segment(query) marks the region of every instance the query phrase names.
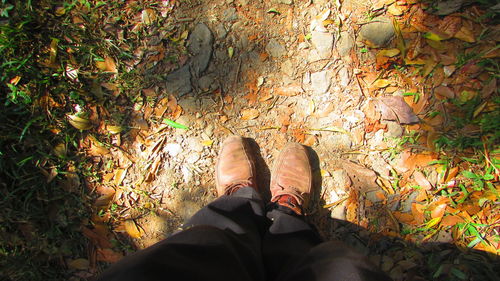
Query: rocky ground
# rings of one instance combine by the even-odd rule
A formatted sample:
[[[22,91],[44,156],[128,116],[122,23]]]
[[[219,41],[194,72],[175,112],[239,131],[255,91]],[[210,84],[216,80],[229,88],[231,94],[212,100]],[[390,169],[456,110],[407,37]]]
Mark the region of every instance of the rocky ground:
[[[103,156],[103,163],[112,160],[115,169],[103,172],[103,182],[95,189],[102,194],[97,203],[110,204],[114,210],[101,216],[102,221],[118,215],[124,222],[115,222],[114,232],[129,237],[138,248],[144,248],[160,240],[171,233],[199,209],[215,198],[214,167],[220,142],[233,133],[255,140],[254,147],[259,154],[259,173],[262,186],[269,183],[269,168],[280,149],[289,141],[299,142],[311,148],[311,156],[315,169],[317,193],[307,216],[327,239],[341,238],[366,254],[396,280],[420,279],[430,271],[424,248],[417,251],[414,244],[422,241],[449,242],[453,240],[450,230],[441,229],[429,237],[415,232],[410,240],[404,235],[405,227],[401,222],[411,222],[404,214],[410,214],[421,193],[418,189],[398,187],[399,181],[435,187],[440,181],[436,169],[421,173],[419,169],[438,157],[426,148],[416,163],[401,165],[401,158],[416,156],[412,152],[396,153],[404,133],[426,115],[425,104],[409,102],[403,94],[411,90],[405,79],[386,77],[390,71],[380,68],[378,50],[398,52],[398,31],[394,22],[417,1],[328,1],[190,0],[177,4],[171,15],[186,28],[187,53],[176,66],[162,61],[145,65],[148,74],[164,76],[141,91],[145,100],[157,98],[156,102],[137,102],[131,113],[131,130],[119,138],[122,149],[115,149]],[[148,51],[162,42],[162,34],[153,32],[145,40]],[[110,261],[121,258],[120,254],[99,249],[100,260]]]

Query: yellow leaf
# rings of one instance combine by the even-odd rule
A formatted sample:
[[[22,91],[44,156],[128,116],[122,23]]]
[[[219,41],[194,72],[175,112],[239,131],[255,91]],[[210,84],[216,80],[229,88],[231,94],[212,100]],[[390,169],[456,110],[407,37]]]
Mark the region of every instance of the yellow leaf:
[[[437,225],[441,221],[442,217],[441,215],[441,217],[437,217],[430,220],[426,223],[425,227],[427,228],[431,228]]]
[[[405,64],[410,65],[425,65],[426,63],[426,61],[422,59],[417,59],[413,60],[405,59]]]
[[[212,140],[204,140],[200,143],[204,146],[207,146],[208,147],[213,145],[214,141]]]
[[[78,259],[72,260],[69,262],[68,263],[68,267],[71,269],[84,270],[88,269],[90,263],[89,262],[87,259],[80,258]]]
[[[69,123],[74,127],[80,130],[87,130],[92,128],[92,125],[88,119],[83,118],[76,115],[67,115]]]
[[[400,50],[398,49],[390,49],[386,50],[382,50],[376,54],[378,55],[376,56],[392,57],[396,56],[400,54]]]
[[[143,10],[141,15],[142,21],[142,23],[146,25],[151,25],[155,20],[156,22],[156,14],[154,10],[148,8],[148,9]]]
[[[241,119],[244,120],[251,120],[257,118],[260,114],[258,110],[256,109],[251,108],[249,109],[243,109],[241,112]]]
[[[125,221],[124,222],[124,227],[126,232],[133,238],[139,238],[142,236],[142,232],[141,231],[134,221],[135,220],[127,220]]]
[[[379,79],[377,80],[373,83],[373,86],[377,87],[375,88],[384,88],[390,85],[392,83],[387,79]]]
[[[100,70],[106,72],[117,73],[117,69],[116,64],[113,58],[109,57],[105,57],[105,60],[103,61],[97,61],[96,63],[96,67]]]
[[[443,38],[437,34],[433,32],[427,32],[423,34],[423,37],[433,41],[439,41],[443,40]]]
[[[124,129],[120,126],[109,125],[107,126],[106,127],[107,131],[112,134],[118,134],[122,132],[123,130]]]
[[[66,144],[64,143],[60,143],[53,147],[54,153],[55,155],[62,158],[62,157],[66,156],[67,152]]]
[[[51,40],[50,47],[50,56],[49,60],[50,64],[54,64],[56,60],[57,55],[57,51],[59,40],[54,38]]]

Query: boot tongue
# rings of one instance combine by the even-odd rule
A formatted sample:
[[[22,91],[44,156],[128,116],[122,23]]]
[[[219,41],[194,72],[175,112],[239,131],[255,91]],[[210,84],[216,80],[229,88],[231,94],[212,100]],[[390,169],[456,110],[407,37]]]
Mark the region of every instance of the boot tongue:
[[[288,207],[289,208],[297,214],[300,215],[302,215],[302,211],[295,197],[294,197],[290,195],[282,195],[277,199],[276,203],[282,206]]]

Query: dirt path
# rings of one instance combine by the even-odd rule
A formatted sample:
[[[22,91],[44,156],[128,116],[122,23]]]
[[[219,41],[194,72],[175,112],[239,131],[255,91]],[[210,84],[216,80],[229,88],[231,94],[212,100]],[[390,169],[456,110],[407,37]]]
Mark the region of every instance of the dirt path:
[[[161,62],[152,66],[147,73],[166,75],[165,79],[147,86],[142,94],[157,101],[139,105],[131,115],[132,130],[121,138],[123,150],[114,150],[108,157],[114,161],[117,169],[104,178],[109,183],[119,187],[113,197],[114,212],[127,223],[116,223],[114,231],[130,235],[137,247],[144,248],[160,240],[172,232],[200,208],[215,198],[214,166],[220,142],[233,133],[253,139],[260,154],[262,185],[269,182],[269,168],[279,151],[288,141],[296,141],[311,147],[315,161],[316,184],[321,187],[310,209],[310,218],[327,238],[341,238],[368,255],[396,280],[409,279],[426,263],[423,254],[409,249],[404,241],[400,222],[422,193],[415,189],[394,188],[399,180],[411,181],[423,174],[412,174],[399,177],[411,168],[400,167],[395,151],[408,124],[416,123],[428,112],[415,110],[421,103],[406,105],[402,94],[410,90],[403,78],[385,78],[392,70],[378,69],[380,56],[369,48],[378,46],[395,53],[398,37],[392,18],[399,19],[397,9],[411,8],[407,1],[398,6],[392,1],[304,1],[281,0],[269,1],[245,0],[194,0],[177,4],[171,15],[190,32],[186,39],[189,53],[178,68]],[[429,241],[450,242],[451,232],[440,230]],[[437,172],[430,171],[419,184],[436,184]],[[161,122],[151,122],[167,118],[187,127],[174,129]],[[437,159],[431,152],[422,154],[426,162]],[[387,244],[388,237],[398,237],[398,246]],[[414,233],[413,242],[425,238]],[[339,222],[334,219],[346,220],[352,224]],[[397,116],[387,118],[388,111]],[[386,61],[397,55],[387,55]],[[152,35],[146,42],[156,39]]]

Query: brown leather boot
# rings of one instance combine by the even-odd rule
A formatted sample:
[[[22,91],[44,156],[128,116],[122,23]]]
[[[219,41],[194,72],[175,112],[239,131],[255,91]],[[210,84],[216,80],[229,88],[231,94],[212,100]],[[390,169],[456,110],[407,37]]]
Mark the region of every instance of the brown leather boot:
[[[297,143],[289,143],[283,148],[275,162],[272,172],[270,187],[271,195],[271,202],[275,202],[280,205],[285,206],[291,209],[297,214],[302,215],[304,209],[308,204],[312,187],[312,169],[309,160],[307,151],[305,147]]]
[[[220,150],[216,166],[216,184],[218,196],[227,195],[231,194],[242,187],[249,186],[258,191],[255,175],[255,163],[247,144],[243,138],[238,136],[230,136],[223,143]]]

